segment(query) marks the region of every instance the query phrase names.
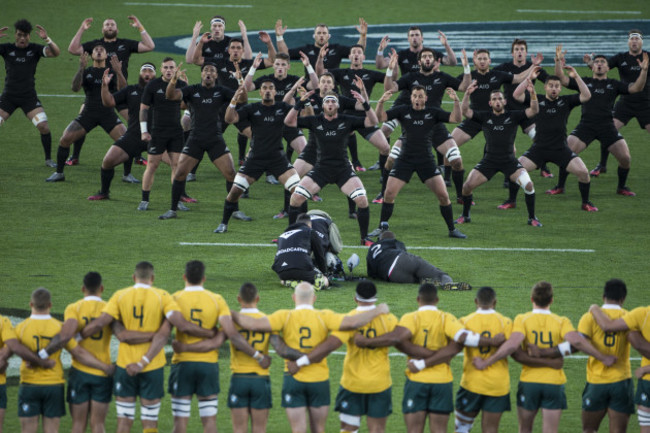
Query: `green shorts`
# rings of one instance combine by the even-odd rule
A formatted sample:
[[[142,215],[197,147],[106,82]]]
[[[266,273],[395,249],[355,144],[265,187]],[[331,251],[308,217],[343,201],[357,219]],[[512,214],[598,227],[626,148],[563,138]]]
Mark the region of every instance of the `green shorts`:
[[[286,374],[284,376],[282,390],[282,401],[281,406],[286,408],[305,407],[314,407],[329,406],[331,398],[330,393],[329,380],[318,382],[299,382],[290,375]]]
[[[472,392],[460,387],[457,393],[455,403],[456,409],[466,413],[483,411],[487,412],[500,413],[511,410],[510,393],[502,396],[489,396]]]
[[[432,413],[443,414],[448,414],[454,411],[453,402],[453,383],[426,383],[410,381],[407,377],[404,387],[404,391],[402,407],[403,414],[423,411]]]
[[[232,374],[228,396],[228,408],[270,409],[272,406],[271,385],[269,375],[262,376],[255,373],[245,374],[238,373]]]
[[[634,388],[632,378],[614,383],[598,384],[586,383],[582,396],[582,409],[585,411],[599,411],[609,409],[623,413],[631,414],[635,412],[634,401]]]
[[[124,368],[117,367],[114,376],[114,393],[116,397],[139,397],[150,400],[158,399],[164,397],[164,367],[144,373],[140,373],[135,376],[129,376]]]
[[[111,402],[113,382],[112,377],[106,377],[89,374],[71,367],[68,374],[68,379],[67,396],[66,401],[71,404],[81,404],[91,400],[102,403],[107,403]]]
[[[564,385],[558,385],[538,383],[519,382],[517,394],[517,406],[529,410],[534,411],[540,408],[547,409],[567,409],[567,403]]]
[[[7,401],[6,384],[2,384],[4,385],[0,385],[0,409],[6,409],[7,407]]]
[[[635,404],[643,406],[650,407],[650,381],[639,379],[637,382],[637,389],[635,399]]]
[[[202,397],[210,396],[219,394],[220,390],[219,375],[219,368],[218,363],[194,362],[180,362],[172,365],[169,377],[168,392],[175,397],[180,397],[191,396],[195,394]]]
[[[350,415],[359,416],[365,415],[374,418],[384,418],[389,416],[392,412],[392,388],[390,387],[381,392],[365,394],[352,392],[342,387],[340,387],[336,397],[335,407],[335,411]]]
[[[18,417],[32,417],[42,415],[49,418],[59,418],[65,415],[65,405],[64,384],[50,385],[35,385],[22,383],[19,387],[18,396]]]

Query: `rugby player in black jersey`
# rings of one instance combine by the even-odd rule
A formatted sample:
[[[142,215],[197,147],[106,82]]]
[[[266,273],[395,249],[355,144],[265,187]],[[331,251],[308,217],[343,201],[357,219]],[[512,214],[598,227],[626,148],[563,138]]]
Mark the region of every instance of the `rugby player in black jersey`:
[[[231,103],[226,110],[225,121],[229,123],[236,123],[242,120],[249,122],[252,130],[251,148],[244,163],[240,168],[234,179],[234,184],[225,200],[222,221],[214,232],[223,233],[227,231],[228,223],[241,195],[265,172],[269,172],[283,184],[286,190],[292,193],[300,181],[300,177],[288,159],[282,145],[283,129],[288,128],[284,124],[284,119],[293,106],[281,101],[277,103],[276,98],[275,84],[273,78],[266,78],[260,82],[260,90],[261,102],[248,104],[236,109],[236,101],[242,99],[246,91],[243,86],[238,89],[233,99],[235,103]]]
[[[60,139],[57,155],[57,171],[45,180],[49,182],[65,181],[64,168],[71,144],[81,138],[97,126],[101,126],[105,132],[109,134],[113,141],[117,141],[126,132],[126,128],[113,109],[103,106],[101,97],[102,79],[106,66],[107,52],[102,44],[98,43],[92,50],[92,66],[86,69],[88,54],[84,53],[80,56],[79,68],[72,81],[72,91],[77,92],[83,88],[86,96],[81,113],[68,125]],[[126,86],[126,81],[121,72],[121,68],[117,57],[113,56],[110,60],[116,75],[112,80],[111,91],[116,91]]]
[[[648,69],[648,53],[643,53],[642,59],[635,59],[641,70],[638,77],[633,83],[626,83],[613,79],[607,78],[609,67],[607,58],[603,55],[594,56],[592,70],[592,77],[582,77],[592,94],[591,100],[582,105],[582,115],[579,123],[568,138],[568,144],[572,151],[578,154],[587,148],[592,141],[597,140],[613,154],[618,161],[618,184],[616,193],[625,196],[633,196],[637,195],[625,184],[630,170],[630,153],[627,143],[615,127],[612,111],[617,96],[643,92],[645,88]],[[562,70],[563,58],[563,53],[557,52],[560,61],[556,62],[555,71],[562,81],[562,85],[575,90],[577,89],[576,81],[566,76]],[[568,172],[561,170],[557,186],[547,192],[554,195],[563,193]]]
[[[0,44],[0,56],[4,57],[5,67],[5,85],[0,96],[0,126],[9,118],[16,109],[20,108],[26,116],[37,128],[41,136],[41,142],[44,152],[46,166],[54,168],[56,164],[51,157],[51,133],[47,117],[35,91],[35,75],[37,64],[42,57],[57,57],[60,53],[60,49],[52,40],[42,26],[36,24],[37,34],[46,42],[45,46],[37,44],[31,42],[31,34],[33,27],[29,21],[22,19],[14,23],[15,33],[15,43]],[[8,27],[1,27],[0,32],[0,38],[5,37]]]
[[[102,200],[109,199],[109,192],[111,183],[114,176],[114,167],[146,151],[147,143],[142,141],[139,120],[140,105],[143,91],[148,82],[155,78],[156,70],[153,64],[148,62],[141,65],[138,84],[127,86],[112,94],[109,89],[112,77],[107,68],[104,72],[102,81],[101,96],[103,105],[110,108],[127,103],[129,113],[127,130],[125,134],[116,141],[109,149],[105,155],[101,165],[101,188],[98,193],[88,197],[88,200]]]
[[[539,111],[538,100],[532,82],[528,78],[519,85],[522,93],[526,87],[531,94],[530,107],[523,111],[512,111],[506,110],[506,100],[503,92],[497,88],[491,92],[489,103],[491,111],[476,111],[470,108],[470,97],[478,87],[477,81],[472,81],[463,98],[462,105],[462,112],[468,120],[478,123],[482,128],[486,141],[483,158],[470,172],[463,186],[463,214],[456,220],[457,224],[469,223],[473,190],[493,177],[499,170],[512,182],[516,182],[524,188],[528,213],[528,224],[537,227],[543,226],[535,215],[535,192],[533,183],[528,173],[515,157],[514,148],[514,143],[518,127],[524,117],[533,118]]]

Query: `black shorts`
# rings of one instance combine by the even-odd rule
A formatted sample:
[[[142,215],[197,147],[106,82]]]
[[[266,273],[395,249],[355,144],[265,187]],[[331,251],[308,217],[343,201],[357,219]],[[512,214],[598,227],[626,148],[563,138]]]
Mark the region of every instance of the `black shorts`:
[[[380,131],[379,127],[373,126],[372,127],[364,128],[358,130],[357,132],[367,141],[369,141],[372,136],[373,135],[378,131]]]
[[[325,168],[318,163],[306,176],[310,177],[321,189],[330,184],[335,184],[340,188],[350,179],[357,176],[356,172],[349,161],[344,162],[338,167],[326,166]]]
[[[113,109],[99,110],[93,108],[89,109],[85,107],[81,113],[75,119],[83,128],[87,133],[99,125],[106,133],[110,133],[114,128],[122,123],[117,114]]]
[[[183,150],[184,144],[184,138],[182,132],[171,135],[161,136],[158,134],[153,133],[151,141],[148,144],[147,150],[150,155],[162,155],[166,151],[168,152],[179,153]]]
[[[535,124],[535,120],[533,116],[533,118],[531,118],[526,117],[522,119],[519,124],[523,132],[524,130],[524,133],[526,129]]]
[[[632,118],[636,118],[641,129],[644,129],[650,122],[650,103],[638,104],[630,103],[619,98],[619,101],[615,104],[613,117],[626,125]]]
[[[478,133],[482,131],[482,127],[481,124],[471,119],[466,119],[458,125],[457,128],[469,135],[473,139]]]
[[[265,172],[270,173],[277,178],[278,178],[287,171],[293,168],[285,153],[283,152],[274,157],[264,157],[260,158],[256,157],[247,157],[243,164],[240,168],[238,172],[257,180]]]
[[[300,159],[313,166],[316,164],[318,154],[317,150],[317,146],[314,140],[310,138],[303,150],[300,154],[297,159]]]
[[[251,125],[250,121],[245,120],[247,121],[241,121],[234,124],[234,125],[241,134],[245,129]],[[222,120],[221,121],[221,127],[222,133],[225,133],[230,124]]]
[[[130,157],[134,157],[139,156],[142,152],[147,150],[147,142],[142,141],[140,136],[135,134],[131,134],[127,133],[118,139],[114,144],[116,146],[120,148],[126,152]]]
[[[482,174],[489,180],[499,171],[503,173],[508,178],[515,172],[523,167],[513,155],[509,161],[495,161],[484,157],[474,168]]]
[[[13,96],[2,93],[0,96],[0,110],[7,112],[10,116],[17,108],[21,108],[25,114],[37,108],[42,107],[42,105],[36,94],[25,96]]]
[[[435,150],[446,141],[453,138],[449,132],[444,123],[437,123],[434,127],[434,133],[432,143]]]
[[[128,103],[124,102],[126,103],[122,103],[115,106],[115,110],[118,114],[123,110],[128,110]]]
[[[623,139],[623,137],[615,128],[613,121],[604,123],[597,125],[580,122],[570,135],[575,136],[588,146],[595,140],[600,141],[601,145],[605,147],[609,147],[616,142]]]
[[[284,126],[283,133],[283,139],[289,144],[294,140],[299,137],[304,136],[302,130],[296,127],[292,127]]]
[[[208,154],[210,161],[214,161],[223,155],[230,152],[222,136],[217,136],[210,140],[189,139],[186,144],[182,149],[182,153],[196,159],[201,160],[203,157],[204,152]]]
[[[531,160],[537,167],[541,167],[545,162],[551,162],[557,165],[561,168],[566,168],[572,159],[577,157],[578,155],[571,151],[571,149],[567,146],[558,150],[552,150],[544,149],[539,146],[533,145],[530,149],[524,152],[523,156]]]
[[[422,183],[431,178],[437,175],[442,175],[437,164],[433,157],[429,157],[428,159],[424,159],[420,161],[406,160],[402,158],[398,158],[395,163],[388,176],[394,177],[407,183],[409,182],[413,173],[416,172]]]
[[[284,270],[276,273],[281,280],[291,280],[306,281],[314,285],[316,275],[322,274],[317,268],[313,268],[308,270],[300,269],[294,269]]]

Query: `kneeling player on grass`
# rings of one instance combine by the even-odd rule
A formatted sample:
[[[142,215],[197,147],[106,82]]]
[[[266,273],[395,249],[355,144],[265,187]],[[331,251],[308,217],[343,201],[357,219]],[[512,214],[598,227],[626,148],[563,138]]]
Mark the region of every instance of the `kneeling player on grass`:
[[[500,170],[506,177],[524,187],[528,212],[528,224],[537,227],[543,226],[535,215],[534,209],[535,201],[535,192],[533,183],[528,173],[515,157],[514,150],[514,141],[520,121],[525,117],[530,118],[534,117],[539,111],[537,96],[532,83],[529,78],[518,85],[523,89],[528,88],[531,95],[530,107],[523,111],[506,111],[505,107],[506,103],[503,92],[497,89],[491,92],[489,104],[492,111],[475,111],[470,108],[469,103],[470,96],[477,88],[477,84],[474,80],[463,97],[462,110],[466,118],[479,122],[482,126],[486,141],[484,156],[469,174],[463,186],[463,214],[456,220],[457,224],[469,223],[472,198],[472,193],[475,188],[490,180]]]

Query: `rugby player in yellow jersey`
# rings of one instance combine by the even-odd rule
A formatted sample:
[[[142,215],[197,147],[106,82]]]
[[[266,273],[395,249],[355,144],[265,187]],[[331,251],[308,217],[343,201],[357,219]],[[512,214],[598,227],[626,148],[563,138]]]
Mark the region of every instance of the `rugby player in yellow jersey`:
[[[467,330],[463,326],[453,315],[437,309],[438,298],[436,285],[425,283],[420,285],[417,298],[419,306],[417,311],[403,315],[394,330],[381,336],[370,339],[357,333],[354,338],[355,344],[360,347],[384,347],[394,345],[402,351],[401,345],[408,342],[435,352],[436,358],[418,359],[424,357],[406,352],[410,356],[406,377],[402,406],[407,432],[412,433],[422,433],[428,416],[431,433],[446,433],[449,416],[453,409],[452,373],[448,362],[463,346],[456,346],[454,342],[474,347],[479,346],[497,345],[503,342],[503,336],[486,337]]]
[[[494,353],[487,358],[475,357],[471,360],[478,370],[483,370],[516,351],[524,343],[546,348],[557,346],[563,356],[570,353],[571,345],[596,358],[608,367],[616,362],[616,357],[603,354],[597,350],[578,332],[574,328],[568,318],[551,313],[550,306],[553,301],[553,290],[550,283],[542,281],[535,284],[532,290],[531,299],[533,306],[532,312],[516,315],[510,338]],[[517,395],[519,433],[528,433],[532,431],[535,418],[540,408],[542,409],[543,431],[549,433],[558,431],[562,410],[567,408],[564,386],[566,378],[563,370],[550,367],[523,364]]]
[[[24,360],[20,369],[20,383],[18,399],[18,413],[21,423],[21,429],[23,433],[34,433],[38,430],[39,416],[43,415],[43,433],[50,433],[58,432],[60,417],[65,414],[63,369],[60,359],[61,350],[51,354],[51,359],[55,362],[55,366],[51,369],[29,366]],[[16,334],[20,342],[33,352],[38,352],[41,357],[48,356],[41,351],[47,344],[61,329],[61,323],[50,315],[51,303],[51,294],[46,288],[38,288],[32,293],[30,302],[31,316],[16,326]],[[65,347],[79,364],[96,369],[109,376],[114,373],[115,368],[110,362],[106,363],[99,360],[82,347],[77,344],[76,340],[70,340]]]
[[[8,358],[14,353],[16,354],[31,364],[44,368],[51,368],[55,366],[54,360],[40,358],[36,353],[31,351],[17,340],[17,336],[10,320],[6,317],[0,316],[0,433],[3,433],[3,424],[7,405],[6,384],[6,370]]]
[[[347,351],[344,361],[340,386],[336,397],[335,410],[340,413],[340,432],[358,432],[362,416],[366,415],[368,431],[372,433],[385,432],[387,418],[392,412],[392,401],[391,396],[392,384],[388,354],[388,348],[374,349],[365,349],[357,347],[352,340],[356,332],[372,337],[390,332],[397,326],[397,318],[391,314],[379,316],[360,329],[352,331],[335,331],[329,337],[306,355],[310,364],[320,361],[343,344],[347,343]],[[377,294],[376,286],[370,281],[361,281],[357,286],[354,299],[358,307],[347,314],[354,315],[376,308]],[[294,376],[300,369],[296,362],[288,362],[288,372]]]
[[[294,310],[279,310],[265,317],[255,318],[233,311],[233,318],[238,325],[251,331],[281,332],[285,342],[291,348],[307,353],[326,340],[330,331],[354,330],[364,326],[379,315],[388,313],[387,304],[381,304],[377,308],[354,315],[337,314],[330,310],[316,310],[313,306],[316,298],[313,286],[304,282],[297,285],[292,296],[296,306]],[[308,411],[310,432],[321,433],[325,431],[325,425],[330,403],[329,370],[325,359],[312,364],[307,357],[302,356],[296,363],[303,368],[293,376],[285,374],[282,389],[282,405],[285,409],[293,433],[307,432],[307,413]]]
[[[629,330],[628,339],[632,345],[642,356],[641,367],[635,371],[635,375],[638,379],[635,400],[637,407],[637,415],[641,433],[650,433],[650,342],[650,307],[639,307],[617,318],[613,317],[610,312],[596,305],[592,305],[589,310],[597,324],[606,334]]]
[[[114,321],[121,321],[127,331],[155,332],[151,342],[134,343],[120,342],[114,384],[114,390],[116,398],[117,428],[118,433],[130,432],[135,416],[136,396],[141,398],[141,419],[144,433],[156,433],[158,416],[160,408],[160,400],[164,394],[164,373],[165,357],[161,350],[169,335],[172,325],[182,332],[205,338],[214,336],[214,329],[205,329],[184,319],[179,307],[170,294],[164,290],[153,287],[154,269],[151,263],[144,261],[137,264],[133,275],[134,285],[114,293],[102,311],[101,315],[83,328],[81,335],[84,339],[95,334]],[[148,351],[154,348],[155,356],[147,356]]]

